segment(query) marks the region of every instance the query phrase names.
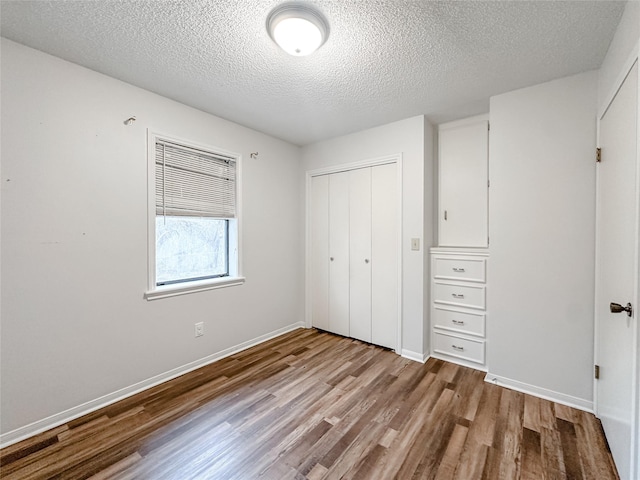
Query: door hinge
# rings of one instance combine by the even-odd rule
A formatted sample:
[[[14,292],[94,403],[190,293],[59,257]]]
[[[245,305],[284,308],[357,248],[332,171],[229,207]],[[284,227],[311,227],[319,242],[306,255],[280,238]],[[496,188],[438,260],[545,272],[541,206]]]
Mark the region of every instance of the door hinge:
[[[448,219],[447,210],[444,210],[444,220],[446,221]]]
[[[599,365],[594,365],[594,375],[595,379],[599,379],[600,377],[600,369]]]
[[[597,147],[599,148],[596,148],[596,162],[599,163],[601,162],[601,148]]]
[[[490,187],[490,180],[487,181],[487,186]]]

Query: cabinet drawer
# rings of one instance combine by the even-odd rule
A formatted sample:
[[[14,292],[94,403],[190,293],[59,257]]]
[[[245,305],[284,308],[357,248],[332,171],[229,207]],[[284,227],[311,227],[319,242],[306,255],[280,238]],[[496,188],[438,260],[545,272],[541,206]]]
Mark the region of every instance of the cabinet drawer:
[[[471,259],[462,259],[442,257],[434,257],[434,278],[480,282],[484,283],[486,280],[486,260],[481,258]]]
[[[485,358],[485,345],[484,341],[475,341],[441,333],[434,332],[434,352],[448,355],[460,358],[474,362],[484,364]]]
[[[438,282],[434,282],[433,302],[481,309],[485,309],[485,286],[463,285]]]
[[[441,308],[436,306],[434,309],[433,326],[439,328],[464,333],[481,337],[485,336],[485,314],[474,314]]]

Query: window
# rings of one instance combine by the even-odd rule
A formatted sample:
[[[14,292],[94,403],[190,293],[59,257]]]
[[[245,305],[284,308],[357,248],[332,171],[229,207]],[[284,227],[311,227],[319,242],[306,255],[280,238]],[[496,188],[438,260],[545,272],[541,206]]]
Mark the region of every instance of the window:
[[[229,220],[204,217],[187,217],[156,215],[156,286],[229,276],[228,227]]]
[[[243,279],[238,276],[237,173],[238,155],[149,133],[150,167],[150,211],[149,232],[150,244],[149,279],[150,287],[146,297],[150,299],[241,283]]]

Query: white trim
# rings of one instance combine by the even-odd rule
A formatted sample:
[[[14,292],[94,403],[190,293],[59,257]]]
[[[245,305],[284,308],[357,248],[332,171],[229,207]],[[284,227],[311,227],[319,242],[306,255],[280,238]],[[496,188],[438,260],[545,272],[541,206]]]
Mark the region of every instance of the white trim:
[[[404,249],[403,248],[403,196],[403,158],[402,153],[398,153],[396,159],[397,187],[397,237],[398,253],[397,292],[398,310],[397,339],[395,352],[400,355],[402,351],[403,339],[403,272]],[[421,242],[424,246],[424,237]],[[423,355],[423,364],[426,360]],[[428,359],[428,351],[426,354]]]
[[[427,353],[423,354],[405,349],[403,349],[400,354],[402,357],[413,361],[419,362],[424,364],[430,357],[431,356]]]
[[[593,413],[593,402],[589,400],[576,397],[540,387],[521,382],[504,377],[498,376],[487,372],[485,378],[485,382],[491,383],[500,386],[547,400],[581,410],[591,413]]]
[[[396,153],[398,154],[387,155],[359,161],[355,162],[329,166],[307,171],[306,173],[307,178],[317,176],[348,171],[352,170],[380,165],[395,163],[402,163],[402,153]]]
[[[466,126],[475,124],[486,121],[489,122],[491,114],[488,113],[465,118],[463,119],[448,122],[437,125],[438,131],[453,129]]]
[[[308,171],[305,176],[305,250],[304,254],[305,260],[305,298],[304,307],[305,328],[312,328],[311,287],[310,283],[311,275],[311,262],[310,258],[311,238],[311,224],[310,220],[311,216],[310,208],[311,204],[311,186],[312,178]]]
[[[627,76],[633,67],[633,64],[638,60],[640,52],[640,41],[638,41],[623,64],[620,73],[616,79],[614,85],[607,95],[604,98],[603,102],[599,108],[597,117],[598,121],[602,119],[625,80]]]
[[[0,435],[0,449],[61,425],[148,389],[190,372],[224,358],[299,328],[304,328],[304,324],[300,322],[293,324],[263,335],[181,366],[90,401],[22,427]]]
[[[640,301],[640,222],[639,214],[640,210],[640,77],[638,77],[636,88],[636,171],[635,188],[636,192],[635,205],[635,238],[634,265],[635,273],[634,278],[633,303],[635,307],[634,316],[634,336],[633,353],[634,363],[632,367],[632,400],[630,460],[630,472],[631,478],[640,478],[640,331],[638,309]],[[635,61],[630,69],[635,65],[640,72],[639,56],[640,52],[640,39],[635,48]]]
[[[398,277],[397,281],[398,289],[398,328],[395,352],[403,356],[402,343],[402,291],[403,253],[403,205],[402,201],[403,195],[403,153],[397,153],[349,163],[329,166],[307,171],[305,175],[305,324],[307,328],[312,328],[311,307],[311,267],[310,250],[311,242],[310,207],[311,201],[310,197],[312,177],[325,175],[381,165],[390,164],[396,164],[398,188],[397,218],[398,244]]]
[[[147,253],[147,269],[148,279],[147,290],[144,294],[144,298],[151,300],[192,293],[230,286],[241,285],[245,280],[242,273],[242,155],[214,146],[162,133],[151,129],[147,129]],[[155,249],[155,223],[156,219],[155,178],[155,146],[157,138],[167,141],[233,158],[236,164],[236,215],[229,227],[229,269],[230,277],[162,286],[156,286]],[[231,251],[235,244],[235,251]]]
[[[241,285],[245,282],[245,277],[223,277],[214,279],[200,281],[188,282],[181,284],[174,284],[158,287],[154,290],[145,292],[144,296],[148,301],[164,298],[215,289]]]
[[[488,247],[449,247],[431,247],[429,250],[430,254],[446,254],[448,259],[450,255],[467,256],[481,256],[490,257],[490,251]]]
[[[636,219],[635,279],[634,297],[635,313],[634,358],[632,391],[631,458],[631,477],[640,478],[640,328],[639,321],[640,317],[637,312],[640,301],[640,220],[638,217],[640,210],[640,78],[637,85],[636,136]],[[635,49],[636,63],[639,63],[640,53],[640,39]]]

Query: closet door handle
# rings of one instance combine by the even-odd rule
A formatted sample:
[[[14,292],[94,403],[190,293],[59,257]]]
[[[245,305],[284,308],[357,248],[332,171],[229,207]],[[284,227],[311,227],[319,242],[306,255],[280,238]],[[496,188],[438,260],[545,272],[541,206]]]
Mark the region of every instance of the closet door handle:
[[[630,318],[633,314],[633,309],[631,303],[627,303],[627,305],[623,307],[623,306],[617,303],[610,303],[610,312],[613,313],[619,313],[625,311]]]

